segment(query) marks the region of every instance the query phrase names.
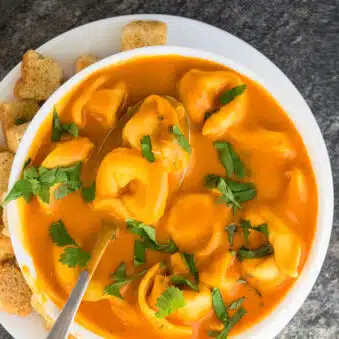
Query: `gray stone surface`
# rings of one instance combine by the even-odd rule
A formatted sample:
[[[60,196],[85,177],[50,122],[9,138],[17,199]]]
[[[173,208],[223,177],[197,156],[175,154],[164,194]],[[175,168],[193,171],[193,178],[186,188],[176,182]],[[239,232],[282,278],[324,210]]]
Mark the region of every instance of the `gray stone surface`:
[[[219,27],[243,39],[262,52],[280,67],[294,83],[304,96],[311,108],[323,133],[330,154],[333,172],[336,197],[335,204],[334,227],[326,260],[316,284],[300,311],[278,337],[282,339],[291,338],[315,339],[326,338],[330,339],[339,338],[339,187],[339,87],[338,82],[339,60],[339,2],[335,0],[227,0],[110,0],[25,0],[18,6],[13,6],[14,10],[0,28],[0,80],[18,62],[26,49],[36,48],[55,36],[76,26],[107,17],[139,13],[151,13],[180,15],[200,20]],[[0,339],[12,338],[4,330],[0,328]],[[0,7],[0,18],[6,12]]]

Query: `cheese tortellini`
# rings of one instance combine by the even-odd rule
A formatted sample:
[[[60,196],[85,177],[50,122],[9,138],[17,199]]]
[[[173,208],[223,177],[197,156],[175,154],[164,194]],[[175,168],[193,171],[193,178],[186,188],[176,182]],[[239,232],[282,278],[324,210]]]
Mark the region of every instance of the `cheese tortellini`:
[[[181,196],[177,199],[168,212],[168,216],[166,222],[166,227],[173,240],[182,251],[190,253],[195,253],[198,260],[202,261],[210,255],[220,244],[224,235],[223,227],[231,216],[231,212],[226,206],[216,203],[216,199],[212,194],[206,193],[189,193]],[[203,211],[201,214],[197,211]]]
[[[67,167],[79,162],[85,162],[89,157],[94,147],[94,145],[88,138],[84,137],[79,137],[79,138],[68,141],[61,142],[57,143],[55,147],[47,156],[41,165],[46,168]]]
[[[174,136],[170,133],[169,128],[175,125],[179,127],[184,133],[187,129],[186,122],[186,116],[184,108],[178,101],[173,98],[167,97],[163,97],[156,95],[151,95],[144,100],[136,109],[136,113],[126,124],[123,130],[123,142],[135,149],[141,150],[141,139],[145,136],[150,136],[152,145],[152,150],[156,160],[161,164],[163,168],[169,172],[175,172],[185,170],[188,164],[189,156],[187,152],[174,140]]]
[[[301,258],[302,244],[301,240],[297,233],[279,216],[269,210],[268,208],[262,207],[253,214],[249,211],[245,218],[250,220],[256,225],[267,221],[269,234],[268,240],[273,247],[274,253],[268,257],[255,259],[245,259],[241,265],[245,275],[250,277],[249,281],[257,287],[261,292],[266,293],[281,284],[288,278],[297,278]],[[249,245],[253,247],[258,246],[257,239],[251,239],[249,236]]]
[[[107,76],[101,76],[92,82],[84,91],[80,97],[78,97],[71,108],[72,112],[73,121],[81,128],[85,127],[88,117],[90,116],[99,122],[101,126],[107,129],[113,128],[115,125],[119,111],[123,108],[127,99],[127,87],[125,82],[121,81],[117,82],[113,87],[106,88],[105,85],[109,79]]]
[[[190,336],[192,335],[192,329],[191,325],[196,321],[207,315],[212,308],[211,291],[203,284],[199,283],[199,293],[190,289],[186,289],[182,290],[185,302],[185,305],[170,315],[166,318],[160,318],[156,316],[157,307],[156,305],[158,298],[170,285],[170,277],[166,275],[166,269],[160,263],[155,265],[149,270],[140,283],[138,294],[138,300],[140,311],[145,317],[154,327],[155,331],[166,334],[166,337],[170,336],[173,337],[185,335]]]
[[[224,135],[231,126],[237,124],[242,121],[246,113],[247,99],[247,95],[246,91],[242,94],[236,97],[230,102],[225,105],[221,105],[219,98],[222,93],[233,88],[244,84],[241,78],[233,72],[229,71],[204,71],[196,69],[192,69],[183,76],[178,85],[179,97],[187,110],[191,120],[196,124],[203,124],[202,130],[202,134],[216,138]],[[206,120],[206,113],[214,113]]]
[[[155,163],[150,163],[136,150],[124,148],[118,148],[107,154],[101,163],[97,174],[96,185],[96,195],[93,203],[93,207],[107,216],[111,216],[119,220],[125,220],[129,218],[134,218],[139,220],[148,224],[155,224],[162,216],[165,210],[168,192],[168,177],[161,167]]]

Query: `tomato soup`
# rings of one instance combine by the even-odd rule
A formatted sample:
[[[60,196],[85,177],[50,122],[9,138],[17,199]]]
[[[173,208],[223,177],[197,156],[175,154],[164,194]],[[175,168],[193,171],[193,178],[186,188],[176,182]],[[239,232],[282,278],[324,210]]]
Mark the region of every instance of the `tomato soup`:
[[[260,84],[221,65],[204,60],[169,55],[167,56],[138,58],[97,71],[56,104],[50,118],[43,124],[31,148],[31,161],[24,170],[23,179],[29,189],[10,198],[19,198],[25,233],[25,243],[33,259],[41,289],[61,308],[72,290],[81,271],[86,268],[103,221],[119,222],[119,228],[110,243],[95,273],[76,317],[78,323],[106,338],[174,338],[178,339],[219,337],[223,338],[241,332],[257,323],[271,312],[284,297],[298,277],[307,258],[315,232],[317,212],[317,190],[311,163],[300,135],[282,108]]]

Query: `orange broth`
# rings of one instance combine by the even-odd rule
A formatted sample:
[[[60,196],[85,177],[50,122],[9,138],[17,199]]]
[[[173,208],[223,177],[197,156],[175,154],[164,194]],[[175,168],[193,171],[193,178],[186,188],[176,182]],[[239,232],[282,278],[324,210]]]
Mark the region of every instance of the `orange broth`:
[[[256,183],[258,193],[255,199],[243,204],[237,216],[237,221],[249,209],[254,209],[263,205],[274,211],[278,211],[289,223],[302,239],[302,251],[299,272],[302,268],[308,255],[315,232],[317,209],[317,192],[315,180],[309,157],[302,140],[293,124],[280,106],[262,86],[252,80],[240,75],[246,84],[249,101],[249,108],[247,117],[238,127],[241,132],[245,131],[241,142],[234,136],[236,132],[224,136],[223,140],[231,142],[250,173],[248,180]],[[49,237],[49,228],[51,223],[61,219],[66,226],[69,233],[89,252],[93,246],[100,227],[100,218],[81,198],[81,194],[77,191],[67,196],[58,203],[58,208],[48,214],[35,197],[29,204],[21,203],[25,234],[25,243],[34,261],[38,276],[39,285],[60,308],[67,298],[67,293],[57,280],[55,274],[55,267],[52,255],[54,245]],[[95,72],[67,95],[56,106],[62,122],[72,123],[71,106],[75,99],[81,96],[83,91],[93,79],[103,74],[108,76],[107,88],[118,80],[125,80],[128,90],[128,108],[151,94],[168,95],[177,98],[177,83],[184,73],[193,68],[205,70],[226,70],[224,66],[203,60],[169,55],[156,57],[138,58]],[[106,299],[94,302],[83,302],[77,316],[77,321],[87,328],[107,338],[167,338],[154,332],[150,323],[139,313],[137,318],[129,319],[129,313],[122,302],[114,297],[110,301]],[[207,192],[203,184],[205,176],[211,173],[225,176],[225,170],[219,160],[211,138],[201,135],[201,126],[192,126],[190,141],[193,150],[189,170],[179,191],[168,201],[168,207],[184,192]],[[271,313],[292,286],[296,279],[288,278],[270,293],[259,296],[256,290],[245,284],[239,284],[233,295],[223,295],[226,302],[245,296],[244,308],[248,312],[235,327],[230,334],[241,332],[257,323],[264,317]],[[100,264],[96,274],[105,285],[110,283],[109,275],[114,272],[121,262],[126,262],[127,272],[133,272],[133,255],[134,241],[138,237],[121,228],[116,240],[112,240]],[[281,161],[279,157],[269,152],[254,152],[253,148],[247,149],[246,145],[251,145],[253,133],[258,128],[281,132],[288,137],[297,155],[291,159]],[[286,199],[286,188],[290,179],[288,173],[296,167],[301,169],[305,179],[304,183],[307,193],[306,202],[300,204],[296,201]],[[49,118],[41,128],[31,148],[31,156],[35,165],[39,165],[50,149],[51,119]],[[199,339],[208,338],[207,332],[216,319],[212,308],[208,315],[193,324],[193,338]],[[105,134],[97,122],[89,120],[85,127],[80,130],[80,135],[88,137],[98,147],[101,143]],[[125,301],[138,312],[137,295],[139,279],[130,284],[124,292]],[[154,264],[168,258],[169,254],[148,250],[146,264],[142,267],[149,268]],[[93,162],[89,161],[83,165],[82,173],[83,181],[88,184],[95,178],[96,171]],[[108,152],[121,143],[117,132],[113,132],[104,153]],[[161,241],[168,241],[168,233],[161,221],[157,225],[157,238]],[[219,250],[229,250],[226,231]],[[198,215],[205,212],[199,208],[193,212]],[[191,336],[177,336],[177,339],[185,339]]]

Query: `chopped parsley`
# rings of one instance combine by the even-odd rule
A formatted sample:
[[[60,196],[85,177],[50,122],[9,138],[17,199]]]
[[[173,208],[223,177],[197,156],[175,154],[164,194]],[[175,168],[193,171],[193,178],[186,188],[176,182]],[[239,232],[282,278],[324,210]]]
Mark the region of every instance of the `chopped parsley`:
[[[269,244],[265,244],[256,249],[252,250],[244,246],[241,247],[237,252],[237,256],[240,261],[242,261],[246,259],[251,259],[262,258],[270,255],[274,253],[273,245]]]
[[[185,306],[185,302],[184,298],[183,293],[180,289],[174,286],[170,286],[158,297],[156,305],[157,311],[154,315],[158,318],[165,318],[179,309]]]
[[[151,139],[149,135],[144,135],[146,136],[143,136],[141,140],[140,139],[142,153],[143,157],[149,161],[150,162],[154,162],[155,160],[154,154],[153,154],[152,150],[152,146]]]
[[[220,95],[219,100],[222,105],[225,105],[229,103],[234,100],[237,96],[239,96],[244,93],[247,87],[246,84],[241,84],[243,85],[236,86],[225,92]]]
[[[267,238],[269,234],[268,231],[268,224],[266,223],[261,224],[256,226],[252,226],[251,222],[248,220],[241,220],[240,222],[240,226],[243,232],[244,240],[245,240],[245,244],[248,245],[248,238],[251,230],[259,232],[265,234],[265,235]]]
[[[234,150],[232,146],[229,142],[221,141],[215,141],[214,146],[218,153],[219,159],[226,171],[228,178],[231,178],[234,174],[241,179],[243,179],[245,175],[245,167],[237,153]]]
[[[50,227],[49,232],[52,242],[59,246],[59,247],[70,246],[65,248],[63,254],[62,252],[58,261],[71,268],[77,267],[77,265],[81,267],[85,267],[90,259],[90,255],[86,251],[79,247],[79,246],[73,239],[68,232],[63,222],[60,219],[59,221],[52,223]]]
[[[228,225],[230,226],[225,227],[226,232],[227,230],[228,236],[228,240],[230,245],[232,246],[233,244],[234,233],[237,231],[237,226],[234,222],[233,224]]]
[[[197,292],[199,292],[199,288],[198,284],[193,282],[185,277],[177,274],[170,277],[170,281],[173,285],[178,286],[186,286]]]
[[[123,299],[123,298],[120,291],[122,287],[128,284],[137,278],[143,276],[147,271],[148,270],[144,270],[132,276],[127,276],[126,273],[126,268],[124,263],[121,263],[117,269],[111,276],[111,277],[114,281],[113,283],[105,287],[104,293],[113,296]]]
[[[169,131],[175,138],[177,142],[187,153],[191,153],[192,151],[191,147],[188,141],[185,136],[177,125],[173,125],[169,127]]]
[[[54,142],[60,141],[62,135],[65,134],[70,134],[75,137],[78,137],[79,133],[78,127],[75,123],[67,124],[62,124],[60,120],[55,106],[53,106],[53,114],[52,127],[52,131],[51,140]]]
[[[23,197],[28,204],[33,196],[39,196],[44,203],[49,203],[50,197],[50,188],[56,184],[62,184],[55,190],[54,195],[56,199],[60,199],[72,192],[73,192],[80,188],[81,184],[80,178],[81,170],[81,163],[77,163],[69,167],[59,167],[52,169],[48,169],[41,166],[38,168],[33,166],[25,167],[23,175],[23,179],[18,180],[13,187],[4,200],[4,204],[16,199]]]
[[[233,302],[227,307],[224,302],[221,294],[219,289],[214,288],[212,292],[212,305],[218,319],[223,323],[224,327],[223,331],[209,331],[208,334],[211,337],[215,337],[219,339],[226,339],[230,331],[241,319],[246,313],[246,310],[241,306],[245,298],[243,297]],[[228,314],[228,310],[235,310],[237,309],[236,313],[231,317]]]

